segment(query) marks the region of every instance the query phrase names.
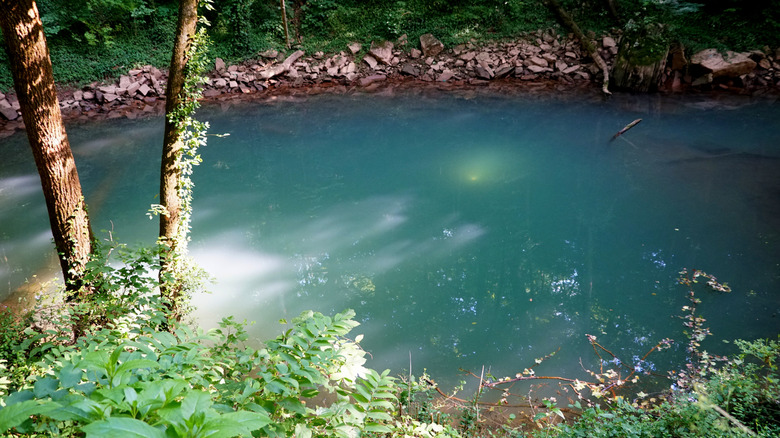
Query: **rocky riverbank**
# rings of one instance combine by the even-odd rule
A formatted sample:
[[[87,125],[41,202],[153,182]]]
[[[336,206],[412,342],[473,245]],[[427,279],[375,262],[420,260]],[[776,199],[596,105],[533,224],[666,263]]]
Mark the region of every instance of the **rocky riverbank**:
[[[218,57],[203,91],[205,100],[216,100],[271,96],[298,90],[348,92],[352,90],[371,92],[401,83],[436,84],[440,87],[486,86],[497,83],[522,89],[594,87],[602,81],[601,71],[573,37],[539,31],[520,40],[497,42],[479,46],[473,43],[447,48],[431,34],[420,37],[420,49],[414,48],[404,36],[394,42],[373,43],[369,46],[354,42],[337,54],[314,53],[308,56],[301,50],[284,53],[272,50],[257,54],[256,59],[236,65],[227,65]],[[690,55],[681,47],[671,49],[658,90],[668,93],[721,90],[749,95],[780,91],[780,49],[721,54],[713,48]],[[96,83],[77,89],[60,90],[60,104],[67,119],[130,118],[162,114],[167,74],[151,65],[126,72],[116,82]],[[23,127],[15,94],[0,95],[0,135],[9,135]],[[596,39],[601,57],[611,66],[618,52],[618,37],[607,35]]]

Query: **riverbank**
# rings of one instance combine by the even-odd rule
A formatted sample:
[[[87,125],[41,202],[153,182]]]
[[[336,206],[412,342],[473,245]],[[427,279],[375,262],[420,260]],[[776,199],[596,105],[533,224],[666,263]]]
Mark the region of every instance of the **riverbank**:
[[[324,93],[377,92],[392,93],[396,88],[422,87],[440,90],[459,90],[483,87],[520,92],[564,92],[575,89],[597,90],[604,80],[601,71],[572,35],[558,35],[553,32],[538,31],[522,39],[479,45],[472,43],[447,48],[431,34],[420,37],[420,49],[414,48],[403,36],[396,41],[365,45],[354,41],[339,53],[327,54],[319,52],[308,55],[300,50],[286,53],[273,50],[258,53],[255,59],[231,66],[217,58],[203,91],[204,101],[227,101],[239,99],[272,99],[282,95],[302,95]],[[658,93],[724,93],[754,95],[775,94],[780,90],[780,49],[723,54],[711,49],[688,55],[680,46],[671,50],[658,87]],[[130,70],[116,81],[97,82],[78,88],[63,86],[59,92],[60,104],[67,121],[83,121],[102,118],[136,118],[163,114],[167,73],[151,65]],[[0,95],[0,138],[24,129],[15,93]],[[611,66],[618,52],[618,36],[605,35],[597,39],[599,54]]]

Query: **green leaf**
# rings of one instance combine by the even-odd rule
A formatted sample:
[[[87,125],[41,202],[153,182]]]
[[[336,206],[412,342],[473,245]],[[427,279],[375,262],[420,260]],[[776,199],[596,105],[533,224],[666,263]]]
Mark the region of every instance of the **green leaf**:
[[[35,397],[39,399],[45,398],[51,396],[57,389],[59,385],[59,380],[55,378],[51,377],[45,377],[40,379],[35,382],[33,392]]]
[[[52,404],[42,404],[36,400],[29,400],[6,406],[0,410],[0,433],[4,432],[23,423],[33,415],[41,415],[57,407]]]
[[[182,415],[185,420],[190,418],[194,413],[207,411],[213,403],[211,399],[211,395],[209,393],[202,391],[190,391],[181,402],[181,407]]]
[[[165,432],[139,420],[131,418],[116,417],[112,417],[105,420],[92,423],[82,428],[85,433],[87,438],[165,438]]]
[[[82,369],[74,367],[75,365],[68,363],[59,371],[59,378],[61,387],[68,389],[72,388],[81,382],[82,377],[84,373]]]
[[[365,432],[384,433],[391,433],[392,431],[388,426],[376,423],[366,423],[366,424],[363,429]]]

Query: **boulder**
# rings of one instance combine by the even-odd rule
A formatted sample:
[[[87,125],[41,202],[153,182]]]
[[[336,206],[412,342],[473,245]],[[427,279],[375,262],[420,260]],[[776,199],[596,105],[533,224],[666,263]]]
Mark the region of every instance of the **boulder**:
[[[494,74],[489,68],[481,64],[479,64],[475,66],[474,70],[477,78],[480,79],[489,80],[493,78]]]
[[[435,79],[440,82],[445,82],[454,77],[455,73],[448,69],[446,69]]]
[[[433,36],[433,35],[429,33],[420,36],[420,42],[422,51],[425,57],[434,57],[443,51],[444,47],[443,43]]]
[[[711,73],[713,78],[721,77],[737,77],[751,72],[758,65],[747,54],[728,51],[724,57],[723,55],[715,49],[708,49],[692,55],[691,64],[703,70],[705,74]]]
[[[380,43],[376,43],[372,42],[369,54],[375,58],[379,62],[387,65],[391,64],[393,57],[392,51],[394,46],[392,42],[389,41],[385,41]]]

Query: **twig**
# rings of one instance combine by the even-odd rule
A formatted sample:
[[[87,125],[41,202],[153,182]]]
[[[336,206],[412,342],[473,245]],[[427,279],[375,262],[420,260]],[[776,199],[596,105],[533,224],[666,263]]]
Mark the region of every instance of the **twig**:
[[[610,141],[614,140],[618,137],[625,133],[627,131],[635,126],[643,120],[641,118],[633,121],[627,125],[613,136]]]

